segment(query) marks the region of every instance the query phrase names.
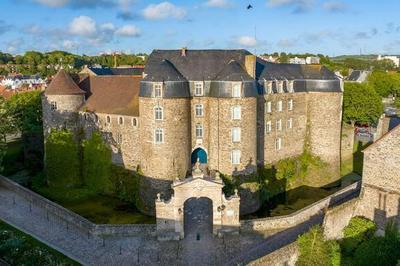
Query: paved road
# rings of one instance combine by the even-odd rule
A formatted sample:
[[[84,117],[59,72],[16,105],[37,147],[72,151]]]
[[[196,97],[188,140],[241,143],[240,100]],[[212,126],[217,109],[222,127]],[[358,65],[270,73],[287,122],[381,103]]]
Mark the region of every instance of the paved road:
[[[134,237],[106,238],[103,244],[103,238],[90,236],[85,232],[73,226],[68,226],[63,222],[51,215],[47,215],[46,211],[35,206],[30,206],[29,202],[13,192],[0,187],[0,218],[6,222],[31,235],[50,246],[85,265],[188,265],[192,266],[201,265],[224,265],[228,261],[231,266],[241,262],[247,262],[273,251],[296,239],[298,234],[302,233],[313,224],[322,222],[320,216],[299,227],[287,230],[265,239],[263,235],[243,234],[236,236],[227,236],[223,239],[212,236],[209,225],[205,225],[198,221],[207,221],[210,217],[206,216],[207,207],[199,209],[199,212],[191,212],[191,222],[195,225],[184,240],[178,241],[159,242],[154,238]],[[200,240],[197,240],[197,232],[200,232]]]

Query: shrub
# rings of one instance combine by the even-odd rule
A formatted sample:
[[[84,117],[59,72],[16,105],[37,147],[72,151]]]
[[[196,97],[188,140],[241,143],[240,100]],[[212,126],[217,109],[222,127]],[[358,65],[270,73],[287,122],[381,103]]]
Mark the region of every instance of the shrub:
[[[295,265],[315,266],[319,265],[323,266],[330,265],[340,265],[340,261],[341,257],[338,244],[334,241],[324,241],[323,231],[321,226],[314,226],[306,233],[300,236],[297,241],[300,253],[299,257]]]
[[[343,251],[348,254],[352,253],[360,244],[372,238],[377,229],[375,223],[363,217],[355,217],[350,220],[349,224],[345,227],[343,231],[344,237],[341,244]]]
[[[82,146],[83,150],[83,155],[82,172],[84,183],[91,189],[96,192],[106,194],[110,194],[112,191],[112,183],[110,178],[111,174],[111,167],[112,163],[111,158],[111,152],[110,148],[106,145],[103,139],[100,134],[96,132],[97,133],[93,133],[91,138],[84,141]]]
[[[72,132],[65,130],[57,131],[53,130],[47,138],[45,146],[46,153],[45,156],[46,172],[48,184],[54,187],[73,187],[80,184],[80,165],[78,149],[78,145],[74,140]]]

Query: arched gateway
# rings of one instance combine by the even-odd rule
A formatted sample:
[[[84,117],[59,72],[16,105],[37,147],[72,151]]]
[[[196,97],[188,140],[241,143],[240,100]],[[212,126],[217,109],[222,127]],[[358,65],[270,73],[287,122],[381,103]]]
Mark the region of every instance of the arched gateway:
[[[185,223],[185,207],[188,207],[189,202],[195,199],[208,199],[212,210],[212,231],[214,235],[220,235],[225,233],[238,232],[240,224],[239,221],[239,209],[240,199],[237,192],[231,198],[226,198],[222,190],[224,184],[217,173],[215,178],[206,177],[199,168],[200,164],[198,160],[195,166],[192,176],[183,180],[177,180],[173,182],[172,187],[174,192],[169,200],[162,200],[159,193],[155,203],[156,207],[157,227],[157,235],[159,240],[177,240],[185,238],[185,226],[191,226]],[[195,208],[196,204],[190,205]]]

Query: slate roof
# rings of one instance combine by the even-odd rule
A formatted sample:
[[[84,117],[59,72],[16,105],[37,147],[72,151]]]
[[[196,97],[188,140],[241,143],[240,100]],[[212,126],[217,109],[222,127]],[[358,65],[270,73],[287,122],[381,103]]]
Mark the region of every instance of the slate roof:
[[[64,71],[66,70],[61,69],[56,75],[51,82],[48,87],[45,91],[45,94],[50,95],[68,95],[85,94],[85,91],[81,90],[74,81],[69,74]]]
[[[362,72],[359,70],[355,70],[353,71],[352,71],[348,78],[347,79],[347,80],[352,81],[358,81],[358,80],[360,77]]]
[[[102,67],[104,68],[89,67],[88,69],[92,71],[94,73],[99,76],[110,75],[126,75],[130,76],[137,75],[142,75],[144,68],[142,67],[126,67],[116,68],[112,68]]]
[[[179,72],[188,80],[196,81],[207,80],[213,80],[226,66],[232,59],[244,66],[245,56],[251,54],[246,50],[190,50],[186,50],[186,55],[182,57],[181,50],[154,50],[149,57],[146,65],[145,72],[147,74],[152,74],[153,69],[153,65],[156,65],[164,59],[172,63]]]
[[[141,77],[123,76],[90,76],[80,82],[79,86],[87,92],[87,99],[85,103],[80,109],[84,111],[90,111],[100,113],[125,115],[130,116],[139,116],[139,94]]]
[[[287,80],[303,79],[326,80],[333,80],[337,79],[336,75],[325,67],[321,65],[312,65],[290,64],[281,64],[275,63],[265,62],[261,74],[259,78],[262,79],[271,80],[275,79],[280,80],[288,79]]]
[[[144,79],[142,80],[147,81],[155,81],[159,82],[166,81],[186,81],[185,77],[181,74],[169,60],[164,59],[159,61],[155,60],[150,64],[146,67],[146,75]]]
[[[215,78],[214,76],[214,80],[227,81],[253,81],[254,79],[248,74],[246,70],[244,70],[242,66],[236,61],[235,60],[231,60]]]

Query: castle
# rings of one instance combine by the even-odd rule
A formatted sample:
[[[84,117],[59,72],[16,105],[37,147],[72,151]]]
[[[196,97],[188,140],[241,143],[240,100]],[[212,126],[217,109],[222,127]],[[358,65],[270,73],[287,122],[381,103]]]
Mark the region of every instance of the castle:
[[[307,146],[311,152],[330,164],[332,172],[339,175],[343,83],[333,73],[321,65],[278,64],[266,62],[245,50],[154,50],[150,55],[142,75],[92,75],[86,72],[78,77],[72,77],[63,70],[59,71],[45,92],[43,99],[43,115],[45,136],[53,128],[83,129],[88,137],[95,130],[100,130],[113,150],[113,162],[132,170],[141,169],[143,176],[141,194],[143,200],[152,210],[157,193],[162,192],[168,194],[173,179],[185,177],[198,158],[204,171],[212,175],[217,171],[229,175],[244,175],[255,172],[257,165],[272,164],[282,159],[301,154]]]

